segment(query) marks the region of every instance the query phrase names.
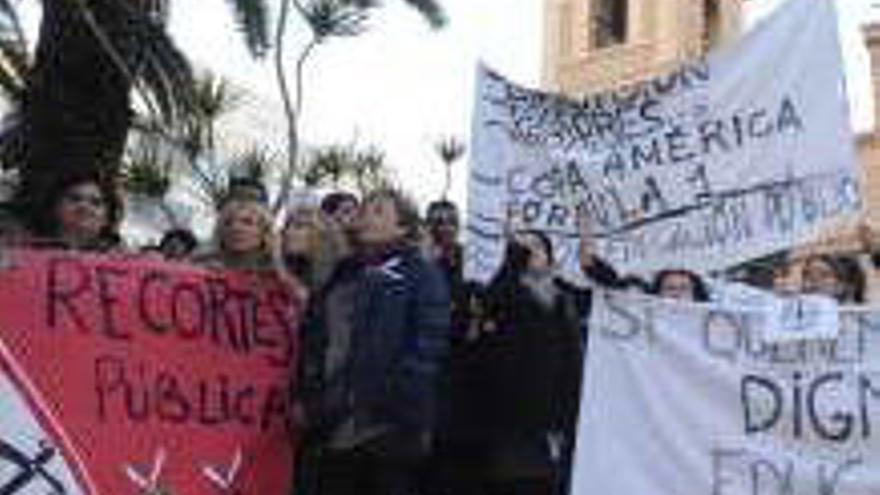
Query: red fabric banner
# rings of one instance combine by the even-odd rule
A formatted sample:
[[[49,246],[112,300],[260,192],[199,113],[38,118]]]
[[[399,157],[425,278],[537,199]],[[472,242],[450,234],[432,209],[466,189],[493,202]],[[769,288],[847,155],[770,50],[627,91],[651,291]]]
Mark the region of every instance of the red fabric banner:
[[[289,418],[293,388],[290,378],[297,361],[297,335],[302,306],[272,275],[220,272],[130,257],[99,257],[60,252],[6,251],[0,276],[0,494],[52,493],[110,495],[168,492],[176,495],[229,494],[287,495],[291,486],[293,447]]]

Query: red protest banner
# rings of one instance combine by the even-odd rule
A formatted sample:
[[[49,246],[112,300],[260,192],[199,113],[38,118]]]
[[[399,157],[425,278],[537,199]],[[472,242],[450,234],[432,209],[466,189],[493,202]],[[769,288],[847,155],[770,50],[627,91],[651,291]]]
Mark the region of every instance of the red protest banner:
[[[165,493],[180,495],[223,494],[286,495],[291,490],[293,449],[288,418],[292,399],[291,372],[297,361],[297,333],[302,304],[269,275],[218,272],[134,258],[95,257],[61,252],[14,251],[9,254],[13,266],[0,270],[0,477],[0,494],[49,493],[107,495]]]

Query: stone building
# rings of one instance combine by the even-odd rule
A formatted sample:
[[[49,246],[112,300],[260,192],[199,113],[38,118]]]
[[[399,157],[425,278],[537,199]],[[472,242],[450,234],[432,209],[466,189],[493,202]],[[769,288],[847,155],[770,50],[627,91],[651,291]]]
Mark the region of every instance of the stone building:
[[[543,81],[545,88],[569,94],[575,94],[617,87],[665,72],[692,58],[702,55],[708,48],[734,38],[740,32],[741,18],[741,0],[545,0],[545,25]]]

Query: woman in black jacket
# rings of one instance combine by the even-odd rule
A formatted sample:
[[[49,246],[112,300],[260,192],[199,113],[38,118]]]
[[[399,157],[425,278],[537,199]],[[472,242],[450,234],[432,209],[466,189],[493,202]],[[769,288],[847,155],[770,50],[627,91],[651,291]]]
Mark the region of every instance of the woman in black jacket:
[[[526,231],[513,235],[507,246],[504,262],[487,289],[486,310],[496,329],[484,337],[483,348],[486,370],[484,421],[488,435],[487,494],[549,495],[558,493],[564,470],[563,463],[570,448],[578,409],[582,351],[580,324],[587,296],[555,276],[552,244],[542,232]]]

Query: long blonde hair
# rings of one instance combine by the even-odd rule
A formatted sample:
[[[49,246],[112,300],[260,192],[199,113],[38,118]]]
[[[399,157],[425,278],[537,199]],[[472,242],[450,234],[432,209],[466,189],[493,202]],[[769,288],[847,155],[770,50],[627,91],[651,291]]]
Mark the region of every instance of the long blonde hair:
[[[231,265],[235,257],[224,244],[225,230],[228,219],[232,214],[245,210],[253,212],[259,220],[260,240],[257,250],[252,256],[247,257],[255,263],[254,268],[270,268],[272,263],[272,255],[276,240],[276,236],[273,226],[272,216],[266,206],[259,202],[247,199],[237,198],[226,202],[219,211],[213,234],[213,242],[214,254],[226,265]]]
[[[310,264],[311,272],[310,280],[304,281],[313,289],[319,287],[328,280],[337,263],[343,258],[350,254],[350,248],[345,240],[345,234],[323,219],[319,209],[306,206],[299,206],[290,211],[284,223],[279,241],[278,259],[289,253],[284,252],[288,230],[293,226],[294,222],[300,223],[308,230],[307,234],[305,252],[300,253],[307,258]]]

